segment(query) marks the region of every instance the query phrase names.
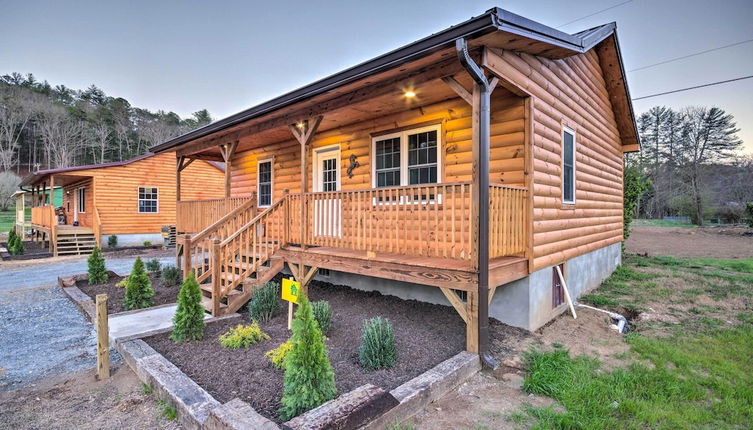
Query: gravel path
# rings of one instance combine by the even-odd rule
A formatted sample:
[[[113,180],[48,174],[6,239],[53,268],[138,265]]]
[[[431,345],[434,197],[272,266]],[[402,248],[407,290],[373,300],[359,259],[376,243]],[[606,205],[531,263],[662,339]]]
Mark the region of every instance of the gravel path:
[[[27,265],[15,267],[0,267],[0,391],[7,391],[31,384],[47,376],[79,371],[94,367],[96,363],[95,353],[96,337],[94,328],[56,284],[58,276],[86,272],[86,260],[81,260]],[[107,268],[121,274],[128,274],[136,257],[127,257],[106,260]],[[160,258],[162,263],[174,263],[173,257]],[[112,361],[117,362],[119,357],[113,356]]]

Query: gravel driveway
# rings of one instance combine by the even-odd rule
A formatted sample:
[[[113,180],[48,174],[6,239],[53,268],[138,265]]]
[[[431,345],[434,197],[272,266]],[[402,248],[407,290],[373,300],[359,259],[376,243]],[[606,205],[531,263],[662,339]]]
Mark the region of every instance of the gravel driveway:
[[[22,266],[0,267],[0,391],[12,390],[32,383],[46,376],[79,371],[94,367],[96,363],[95,353],[96,337],[94,328],[56,284],[58,276],[86,272],[86,259],[51,263],[34,263]],[[105,260],[107,268],[121,274],[129,273],[136,256]],[[162,263],[174,264],[174,257],[160,258]]]

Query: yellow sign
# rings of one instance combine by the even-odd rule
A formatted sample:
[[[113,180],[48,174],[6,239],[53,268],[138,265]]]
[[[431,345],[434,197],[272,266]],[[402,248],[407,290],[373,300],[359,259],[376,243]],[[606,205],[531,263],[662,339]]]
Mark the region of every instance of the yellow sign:
[[[300,283],[291,279],[283,278],[282,281],[282,299],[297,304],[300,291]]]

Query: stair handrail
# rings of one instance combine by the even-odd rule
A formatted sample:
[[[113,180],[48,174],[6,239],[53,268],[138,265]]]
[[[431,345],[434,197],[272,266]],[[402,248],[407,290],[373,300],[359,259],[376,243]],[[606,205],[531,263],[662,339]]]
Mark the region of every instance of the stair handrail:
[[[286,197],[283,197],[267,208],[248,222],[242,226],[231,235],[221,241],[220,245],[225,246],[232,240],[255,224],[261,219],[283,204],[287,199]]]
[[[245,202],[222,217],[212,224],[206,227],[198,233],[192,236],[192,242],[197,242],[207,237],[222,227],[222,225],[240,213],[249,209],[255,208],[256,199],[252,198]]]

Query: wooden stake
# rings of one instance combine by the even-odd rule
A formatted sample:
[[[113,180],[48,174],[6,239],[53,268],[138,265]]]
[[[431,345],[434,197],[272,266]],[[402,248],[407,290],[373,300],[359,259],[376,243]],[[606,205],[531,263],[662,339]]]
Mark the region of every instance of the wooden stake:
[[[294,305],[292,302],[288,302],[288,330],[292,330],[293,311]]]
[[[108,296],[105,294],[98,294],[96,297],[96,319],[97,341],[97,376],[99,380],[104,380],[110,378],[109,345],[109,332],[108,323],[107,304]]]

